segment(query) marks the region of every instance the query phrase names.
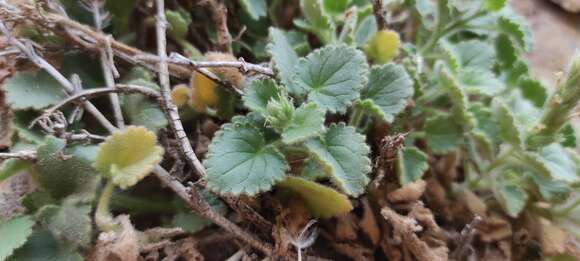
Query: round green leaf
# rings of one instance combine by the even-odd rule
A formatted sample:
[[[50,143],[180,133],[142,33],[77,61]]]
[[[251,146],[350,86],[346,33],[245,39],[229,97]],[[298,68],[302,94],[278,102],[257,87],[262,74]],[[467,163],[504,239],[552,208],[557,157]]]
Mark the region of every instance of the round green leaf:
[[[428,145],[433,152],[438,154],[442,154],[450,152],[454,150],[463,143],[463,129],[461,125],[457,124],[451,115],[438,115],[427,119],[425,126],[426,137]]]
[[[428,155],[423,152],[415,147],[405,147],[398,151],[398,159],[396,167],[397,173],[399,177],[399,181],[402,186],[409,183],[419,180],[423,176],[424,172],[428,169]]]
[[[261,79],[252,81],[245,89],[242,99],[245,106],[249,109],[256,112],[264,112],[269,102],[272,98],[277,99],[281,98],[282,89],[276,84],[276,82],[270,79]]]
[[[149,174],[154,167],[161,161],[164,151],[162,147],[156,145],[156,134],[142,127],[138,127],[130,126],[123,130],[115,132],[100,144],[96,160],[94,165],[101,175],[112,180],[113,183],[123,189],[134,185]]]
[[[363,193],[369,181],[367,174],[371,171],[369,155],[370,149],[366,144],[364,136],[357,133],[353,127],[342,124],[332,124],[324,135],[320,138],[308,140],[305,144],[311,155],[321,163],[329,174],[336,185],[349,195],[353,196],[357,196]]]
[[[288,166],[284,156],[273,146],[266,144],[263,134],[257,129],[249,124],[240,122],[223,124],[221,131],[217,133],[208,149],[207,159],[204,162],[207,172],[206,174],[207,186],[210,190],[223,194],[230,194],[237,195],[241,194],[254,195],[260,192],[269,190],[275,183],[283,179]]]
[[[369,77],[369,82],[361,92],[361,105],[368,109],[383,120],[390,123],[394,120],[394,116],[402,111],[405,107],[407,98],[413,94],[413,89],[412,82],[405,70],[402,66],[393,64],[387,64],[382,66],[372,68]]]
[[[296,68],[296,73],[293,80],[297,87],[308,96],[308,101],[314,102],[321,108],[326,111],[335,112],[345,112],[348,106],[359,97],[359,92],[367,81],[368,67],[364,54],[360,51],[345,45],[331,45],[315,51],[311,53],[305,58],[301,59]]]
[[[295,110],[287,127],[281,132],[282,141],[287,144],[292,144],[304,141],[312,137],[320,135],[324,130],[325,113],[314,103],[306,103]]]
[[[18,73],[6,81],[5,86],[7,101],[10,105],[12,109],[41,109],[54,104],[65,98],[66,94],[64,93],[60,84],[44,71],[40,71],[36,73]]]
[[[27,239],[32,233],[32,228],[35,222],[28,216],[21,216],[19,217],[15,217],[6,221],[0,222],[0,260],[4,260],[10,256],[14,250],[20,247],[25,243]]]

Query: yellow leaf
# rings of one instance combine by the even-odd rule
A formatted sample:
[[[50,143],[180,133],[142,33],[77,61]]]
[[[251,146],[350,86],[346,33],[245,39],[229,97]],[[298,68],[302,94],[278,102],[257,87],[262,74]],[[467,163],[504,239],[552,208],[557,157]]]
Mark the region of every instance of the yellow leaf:
[[[217,105],[219,100],[219,97],[215,90],[216,86],[215,82],[198,72],[194,72],[193,76],[191,80],[192,93],[191,98],[191,104],[195,111],[202,113],[206,111],[206,107],[213,107]]]
[[[98,153],[94,165],[95,169],[102,175],[112,180],[113,183],[123,189],[134,185],[148,175],[155,166],[161,161],[164,151],[162,147],[156,145],[156,134],[143,127],[130,126],[123,130],[115,132],[99,145]]]
[[[177,107],[181,107],[185,105],[189,101],[191,93],[191,90],[187,85],[183,84],[179,84],[174,87],[171,92],[171,96],[173,101]]]
[[[276,185],[279,187],[291,191],[299,195],[305,202],[308,209],[312,215],[318,218],[328,218],[345,214],[351,211],[353,207],[348,197],[331,188],[319,184],[302,178],[290,176]]]
[[[366,46],[365,50],[367,54],[374,62],[379,64],[383,64],[389,61],[397,55],[401,44],[399,36],[395,31],[389,30],[383,30],[376,33]]]

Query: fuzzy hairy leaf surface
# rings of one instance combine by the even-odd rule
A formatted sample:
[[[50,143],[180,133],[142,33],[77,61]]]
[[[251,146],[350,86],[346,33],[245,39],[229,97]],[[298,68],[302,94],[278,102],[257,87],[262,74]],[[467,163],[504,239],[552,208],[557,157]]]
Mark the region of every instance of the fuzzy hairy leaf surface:
[[[578,155],[575,151],[564,149],[560,144],[554,143],[542,148],[539,153],[541,158],[543,159],[543,163],[550,172],[552,178],[558,180],[563,180],[567,182],[574,183],[580,181],[580,162]]]
[[[208,149],[207,159],[204,162],[207,172],[206,176],[208,189],[223,194],[244,195],[254,195],[260,192],[267,191],[277,182],[284,178],[288,165],[284,157],[277,148],[267,144],[262,134],[258,129],[247,123],[236,122],[222,125],[221,129],[214,138]]]
[[[531,30],[528,25],[524,18],[517,14],[511,10],[507,9],[502,12],[502,14],[497,21],[499,30],[504,33],[510,36],[510,37],[519,47],[525,51],[530,51],[533,45],[533,42]]]
[[[522,188],[520,184],[511,184],[503,184],[498,188],[497,193],[498,198],[500,203],[507,213],[509,215],[514,218],[518,216],[524,208],[526,204],[528,197],[526,191]]]
[[[278,99],[282,97],[282,91],[281,87],[276,84],[276,82],[270,79],[261,79],[252,81],[245,89],[242,99],[245,106],[249,109],[253,111],[262,113],[266,110],[268,103],[271,99]]]
[[[390,30],[383,30],[377,32],[370,40],[367,45],[365,49],[366,53],[375,63],[379,64],[383,64],[389,61],[393,58],[398,55],[399,49],[401,42],[398,33],[394,31]]]
[[[65,241],[72,245],[77,246],[88,247],[91,241],[91,235],[92,225],[90,216],[91,210],[91,205],[76,205],[72,202],[64,200],[66,201],[60,206],[54,205],[48,205],[41,208],[37,214],[37,217],[42,225],[52,233],[55,238]]]
[[[252,19],[257,20],[262,17],[265,17],[267,13],[267,8],[266,1],[264,0],[242,0],[240,2],[245,11],[249,14]]]
[[[427,144],[432,151],[437,154],[444,154],[452,151],[458,148],[463,142],[463,127],[455,122],[454,117],[450,115],[437,115],[427,119],[424,127],[426,134]]]
[[[500,136],[503,141],[517,147],[521,147],[523,143],[523,135],[521,129],[518,125],[514,116],[509,108],[505,105],[501,103],[497,103],[495,111],[495,115],[498,122]]]
[[[401,65],[387,64],[382,66],[372,68],[370,72],[369,81],[365,87],[361,92],[361,105],[369,110],[378,117],[389,123],[393,122],[395,116],[404,109],[408,98],[412,95],[414,91],[412,82],[409,76],[405,70]]]
[[[31,166],[31,164],[27,161],[19,159],[8,159],[0,163],[0,182],[8,178],[25,170]]]
[[[307,94],[308,100],[314,102],[321,108],[326,111],[334,112],[345,112],[348,106],[359,97],[359,92],[367,81],[368,67],[364,54],[360,51],[345,45],[330,45],[317,50],[311,53],[305,58],[300,59],[296,69],[296,74],[293,79],[295,84],[303,93]]]
[[[281,134],[283,143],[292,144],[304,141],[312,137],[315,137],[323,133],[325,129],[324,125],[325,117],[325,113],[314,103],[306,103],[295,110],[287,127],[283,129]]]
[[[475,123],[474,120],[473,115],[467,110],[468,106],[468,101],[467,96],[464,91],[459,85],[457,81],[450,73],[445,70],[442,70],[440,78],[441,87],[448,93],[451,101],[453,105],[452,108],[452,114],[456,122],[462,124],[464,129],[469,130],[473,128]]]
[[[490,69],[495,62],[495,52],[494,47],[484,42],[475,40],[471,40],[469,41],[464,41],[452,46],[452,53],[455,57],[460,68],[465,68],[469,67],[483,69]]]
[[[367,16],[360,22],[356,29],[354,33],[354,40],[356,44],[357,47],[364,47],[367,43],[376,33],[378,29],[377,28],[376,19],[372,16]]]
[[[97,182],[98,178],[92,166],[92,160],[85,155],[81,155],[81,150],[75,151],[69,149],[65,150],[66,142],[53,136],[47,136],[44,144],[38,147],[37,154],[37,161],[34,167],[37,173],[34,177],[42,188],[48,191],[54,197],[58,199],[73,194],[95,193],[90,188]],[[91,194],[86,196],[92,198]]]
[[[142,95],[138,94],[133,94],[129,95],[125,95],[121,97],[121,106],[131,125],[143,126],[152,131],[156,132],[168,124],[163,112],[157,103]],[[159,87],[154,83],[143,79],[139,79],[128,82],[128,84],[133,84],[150,88],[154,90],[159,90]]]
[[[365,141],[365,137],[357,133],[353,127],[342,124],[332,124],[321,138],[312,139],[307,141],[305,145],[311,155],[319,161],[328,171],[333,181],[341,190],[347,194],[355,197],[363,193],[369,181],[367,174],[370,172],[370,160],[368,157],[370,150]]]
[[[161,161],[164,151],[162,147],[156,145],[156,134],[142,127],[129,126],[125,129],[114,133],[99,145],[98,153],[94,165],[98,172],[105,177],[111,179],[113,183],[123,189],[125,189],[134,185],[149,174],[156,164]]]
[[[23,72],[17,73],[5,82],[5,86],[7,102],[11,108],[16,110],[25,109],[41,109],[55,104],[66,97],[66,94],[64,93],[60,84],[44,71],[40,71],[36,73]]]
[[[404,147],[398,151],[398,158],[396,166],[397,176],[398,174],[400,186],[419,180],[423,175],[425,171],[429,168],[428,161],[428,155],[423,152],[415,147]]]
[[[351,211],[353,207],[348,197],[331,188],[324,186],[313,181],[298,177],[289,176],[284,180],[278,183],[277,187],[292,191],[301,197],[306,205],[307,208],[312,215],[317,218],[328,218],[343,215]]]
[[[293,75],[295,74],[296,66],[298,64],[299,58],[296,52],[290,43],[284,32],[282,30],[275,28],[269,28],[269,43],[267,46],[267,51],[272,57],[273,64],[279,75],[282,83],[288,88],[288,92],[292,94],[300,94],[304,92],[293,85],[292,80]]]
[[[304,161],[300,176],[303,178],[313,181],[315,181],[320,178],[325,177],[328,175],[327,171],[323,165],[317,160],[312,158],[309,158]]]
[[[12,255],[13,251],[25,244],[25,243],[28,238],[32,233],[32,228],[35,222],[31,218],[30,216],[18,216],[4,221],[0,221],[0,242],[0,260],[5,260]]]
[[[528,77],[520,78],[518,85],[521,91],[523,97],[532,102],[537,108],[542,108],[548,97],[548,94],[546,89],[540,81]]]
[[[305,20],[295,20],[294,22],[296,26],[311,32],[315,34],[325,43],[329,43],[334,41],[335,35],[335,26],[331,18],[323,7],[323,3],[322,0],[300,0],[300,6],[302,10]]]
[[[45,230],[40,230],[34,232],[24,246],[23,246],[16,251],[10,260],[17,261],[36,261],[40,260],[47,261],[79,261],[83,260],[82,256],[70,246],[57,241],[49,231]]]
[[[497,78],[491,71],[487,70],[482,70],[475,68],[466,68],[460,72],[458,76],[458,80],[461,86],[467,93],[472,94],[481,94],[489,96],[495,95],[501,92],[505,89],[504,83]]]

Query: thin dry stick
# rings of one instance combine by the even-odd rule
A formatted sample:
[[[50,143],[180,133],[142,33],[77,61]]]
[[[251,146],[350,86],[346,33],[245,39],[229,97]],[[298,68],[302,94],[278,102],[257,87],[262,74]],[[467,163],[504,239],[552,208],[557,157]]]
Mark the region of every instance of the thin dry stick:
[[[373,13],[375,17],[375,19],[377,23],[377,29],[380,30],[386,29],[387,23],[384,15],[385,11],[383,7],[383,1],[381,0],[374,0],[372,1],[373,9]]]
[[[102,69],[107,87],[113,88],[115,85],[115,81],[113,72],[112,63],[113,57],[109,57],[107,50],[110,46],[110,41],[106,41],[105,46],[99,49],[100,59]],[[116,124],[118,128],[124,128],[125,124],[119,101],[119,98],[117,94],[113,92],[109,93],[109,98],[111,103]],[[99,0],[94,0],[90,5],[93,15],[95,25],[97,32],[102,32],[102,25],[105,18],[101,16],[101,10],[103,3]]]
[[[152,98],[159,98],[159,93],[149,88],[136,85],[119,84],[114,87],[99,88],[95,88],[81,91],[69,96],[63,100],[49,108],[44,110],[42,115],[35,119],[31,122],[29,128],[33,127],[40,119],[50,115],[64,106],[70,103],[80,102],[81,101],[106,94],[107,95],[114,93],[123,93],[128,94],[135,93],[139,93]]]
[[[170,128],[175,136],[178,140],[179,146],[191,167],[195,169],[199,176],[205,176],[205,169],[195,154],[193,150],[180,120],[176,105],[173,103],[170,92],[170,87],[166,48],[166,30],[167,22],[165,16],[164,0],[156,0],[157,12],[156,23],[157,45],[159,60],[159,70],[160,90],[162,107],[169,121]],[[191,194],[185,193],[180,197],[190,197],[187,200],[191,208],[198,211],[201,215],[213,221],[225,229],[237,235],[238,237],[257,249],[268,255],[272,252],[271,248],[240,228],[229,220],[213,211],[211,207],[198,193],[196,187],[191,187]],[[166,179],[166,181],[175,186],[174,190],[177,192],[184,186],[176,180],[171,178],[167,172],[165,177],[159,170],[158,177]],[[171,180],[167,180],[168,176]],[[188,192],[186,191],[180,192],[179,193]]]
[[[12,35],[2,20],[0,20],[0,30],[6,37],[10,43],[22,51],[22,53],[26,54],[29,59],[39,67],[43,69],[49,73],[56,80],[60,83],[68,94],[73,93],[75,89],[73,84],[49,63],[38,55],[35,52],[31,45],[28,46],[16,39]],[[116,127],[111,124],[106,118],[93,104],[89,102],[85,102],[84,105],[85,109],[95,117],[107,130],[112,131],[116,130]]]
[[[4,153],[0,153],[0,160],[13,159],[11,158],[26,160],[35,160],[36,158],[36,152],[34,151],[19,151],[21,152]]]

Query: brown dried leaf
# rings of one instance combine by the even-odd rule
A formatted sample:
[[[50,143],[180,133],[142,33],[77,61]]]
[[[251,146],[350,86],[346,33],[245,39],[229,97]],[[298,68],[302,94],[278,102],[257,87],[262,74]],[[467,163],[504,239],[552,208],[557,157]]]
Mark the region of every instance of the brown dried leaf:
[[[362,218],[359,223],[361,229],[369,238],[374,246],[378,245],[380,238],[380,229],[378,225],[372,209],[368,201],[369,200],[365,198],[361,200],[363,207],[363,214]]]
[[[387,196],[390,201],[395,203],[408,202],[413,202],[417,200],[422,196],[425,191],[426,186],[426,182],[423,180],[418,180],[414,182],[409,183],[402,187],[394,191],[390,192]]]
[[[504,219],[496,217],[486,217],[477,225],[477,229],[479,233],[479,236],[482,241],[487,243],[491,242],[500,241],[505,239],[511,237],[513,233],[510,223]]]
[[[357,239],[357,233],[358,227],[356,221],[356,217],[351,213],[347,214],[347,215],[337,218],[337,222],[336,227],[335,234],[337,241],[351,241]]]
[[[470,190],[466,188],[463,188],[459,193],[461,198],[463,202],[472,213],[479,216],[483,217],[487,216],[487,206],[483,200],[481,199],[474,193]]]
[[[430,209],[426,208],[422,202],[417,202],[413,207],[410,212],[408,216],[418,221],[419,224],[426,228],[426,231],[430,232],[434,235],[438,236],[438,238],[443,238],[442,232],[440,228],[436,222],[433,214]]]
[[[562,229],[554,225],[549,221],[543,218],[540,220],[541,230],[541,240],[543,253],[549,256],[563,254],[566,249],[566,242],[569,235]]]
[[[217,67],[209,69],[217,75],[217,76],[228,82],[237,88],[242,88],[242,84],[244,80],[244,77],[241,72],[237,68],[229,67]],[[222,61],[238,61],[233,55],[227,53],[213,52],[209,52],[205,54],[207,61],[215,61],[213,62]]]
[[[381,211],[381,213],[386,220],[390,223],[393,228],[395,235],[401,237],[403,246],[410,251],[417,260],[422,261],[429,261],[448,260],[448,256],[449,250],[444,246],[440,246],[432,249],[427,243],[423,241],[417,236],[416,232],[421,231],[422,227],[417,224],[416,220],[409,217],[400,215],[388,207],[384,207]]]
[[[92,252],[86,260],[93,261],[137,261],[139,257],[139,245],[137,233],[130,221],[128,215],[119,215],[116,219],[121,226],[120,231],[104,232],[99,235],[98,242]]]
[[[333,243],[332,245],[335,250],[339,253],[352,259],[353,260],[361,261],[368,260],[374,260],[373,254],[372,250],[362,246],[358,244],[350,243]]]

